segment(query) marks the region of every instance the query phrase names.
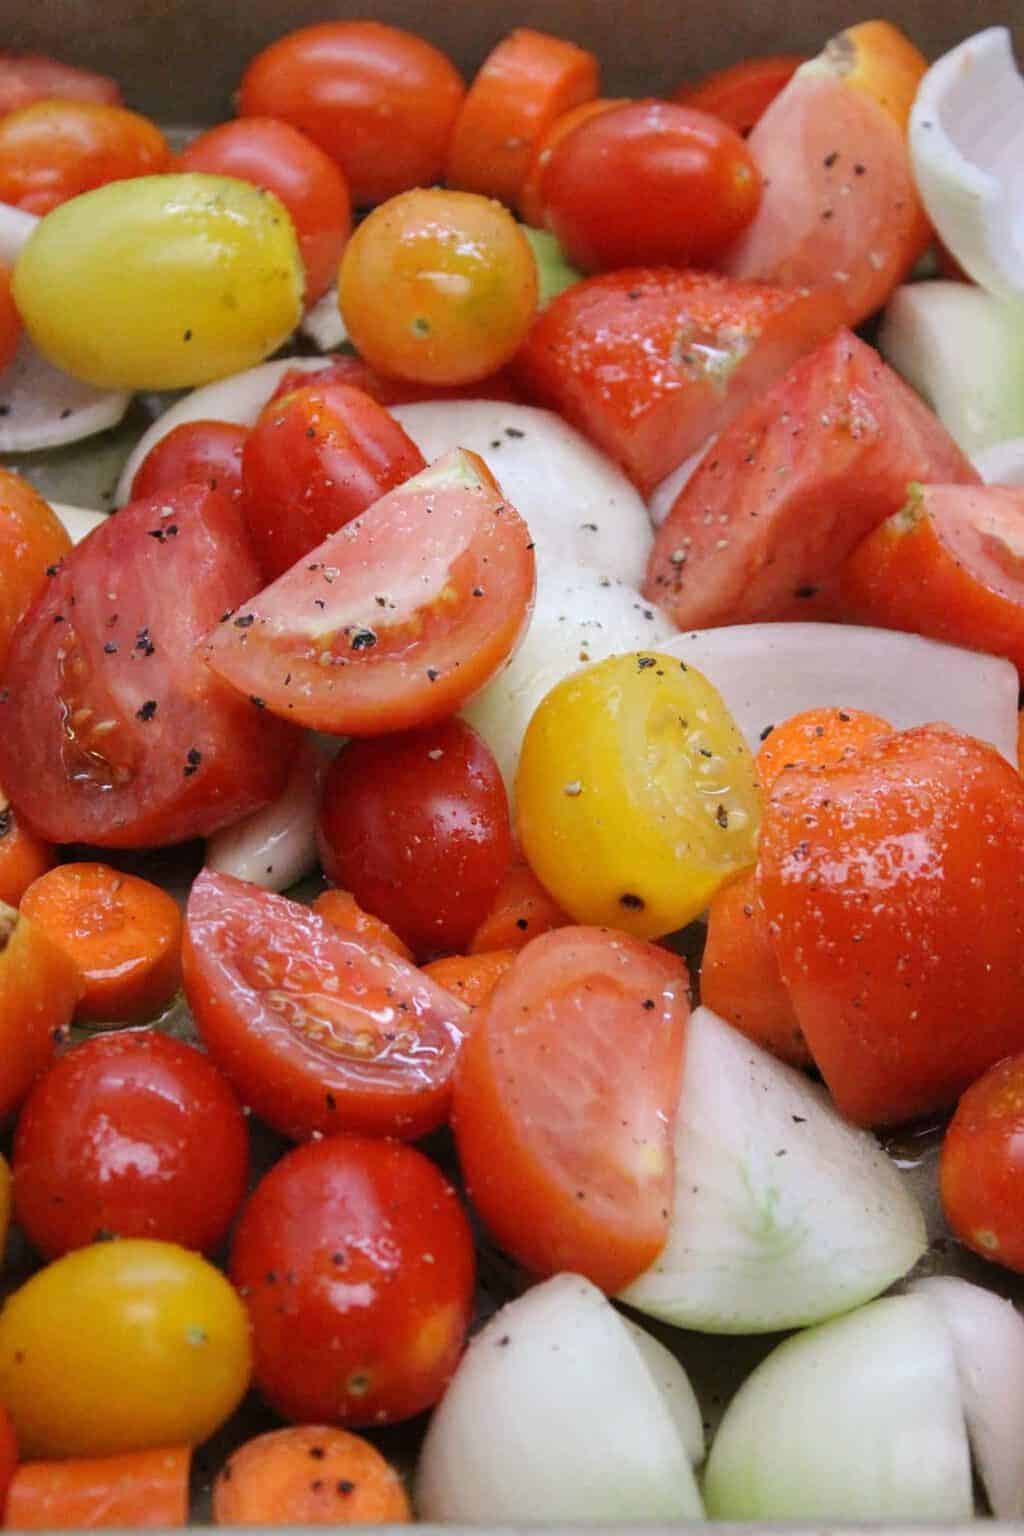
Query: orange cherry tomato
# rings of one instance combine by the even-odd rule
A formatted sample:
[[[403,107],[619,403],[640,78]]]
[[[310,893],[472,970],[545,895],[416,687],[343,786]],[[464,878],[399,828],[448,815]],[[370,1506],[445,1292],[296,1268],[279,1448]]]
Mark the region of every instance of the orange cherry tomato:
[[[994,1065],[964,1092],[945,1134],[940,1161],[940,1191],[945,1217],[958,1240],[981,1256],[1015,1271],[1024,1272],[1024,1055],[1014,1055]]]
[[[767,792],[780,773],[793,766],[804,768],[834,764],[893,731],[889,722],[868,712],[845,708],[827,707],[804,711],[774,726],[763,739],[755,760],[755,768],[762,791]]]
[[[584,102],[557,117],[543,133],[518,196],[518,212],[525,223],[534,227],[542,227],[545,221],[544,208],[541,196],[541,185],[545,169],[555,148],[569,133],[592,117],[629,103],[627,98],[597,98]]]
[[[41,930],[15,910],[0,903],[0,1119],[20,1104],[37,1075],[47,1066],[64,1031],[70,1021],[81,992],[81,980],[72,959]]]
[[[46,100],[29,105],[0,119],[0,200],[41,216],[70,198],[113,181],[161,172],[169,167],[170,151],[160,130],[146,118],[120,107],[84,101]]]
[[[30,484],[14,472],[0,468],[0,670],[3,665],[14,629],[22,616],[47,587],[48,575],[72,549],[71,540],[56,514]]]

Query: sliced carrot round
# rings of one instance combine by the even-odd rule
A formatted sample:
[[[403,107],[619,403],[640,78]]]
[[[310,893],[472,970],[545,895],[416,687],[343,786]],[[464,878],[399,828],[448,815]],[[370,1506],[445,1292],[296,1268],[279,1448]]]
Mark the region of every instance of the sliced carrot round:
[[[423,966],[424,972],[471,1008],[478,1008],[488,1001],[495,987],[517,958],[518,949],[502,949],[496,951],[445,957]]]
[[[512,864],[503,879],[489,913],[474,933],[469,946],[470,955],[506,949],[520,950],[532,939],[543,933],[568,925],[572,921],[549,894],[526,862]]]
[[[248,1442],[231,1456],[217,1477],[213,1492],[213,1515],[218,1525],[340,1525],[361,1524],[384,1525],[410,1522],[412,1514],[400,1476],[366,1439],[338,1428],[302,1425],[271,1431]]]
[[[187,1524],[191,1448],[175,1447],[105,1457],[22,1463],[15,1473],[8,1493],[4,1524],[15,1529],[66,1530],[109,1527],[173,1529]]]

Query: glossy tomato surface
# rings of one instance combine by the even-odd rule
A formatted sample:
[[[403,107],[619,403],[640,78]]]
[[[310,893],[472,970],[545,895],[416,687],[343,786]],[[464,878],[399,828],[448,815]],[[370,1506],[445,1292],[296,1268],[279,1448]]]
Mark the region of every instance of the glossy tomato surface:
[[[22,1102],[33,1081],[48,1065],[70,1022],[82,990],[82,981],[72,960],[46,934],[12,908],[0,903],[0,1117],[5,1117]]]
[[[5,115],[36,100],[59,98],[66,100],[81,100],[117,104],[122,96],[117,82],[109,77],[38,54],[5,51],[0,51],[0,115]]]
[[[40,217],[68,199],[113,181],[159,173],[168,167],[170,152],[161,131],[149,120],[122,107],[85,101],[43,99],[0,118],[0,200]]]
[[[697,82],[681,85],[672,97],[675,101],[718,117],[746,137],[775,98],[787,84],[801,64],[808,62],[803,55],[782,54],[752,57],[718,71]]]
[[[13,641],[0,697],[0,776],[11,801],[33,829],[55,842],[80,841],[115,847],[156,846],[210,833],[271,801],[285,786],[293,739],[285,726],[220,682],[197,655],[195,647],[213,624],[257,590],[260,580],[237,507],[222,493],[190,485],[130,504],[103,524],[68,556]]]
[[[334,760],[326,780],[318,827],[321,858],[327,877],[351,891],[362,905],[386,922],[422,957],[464,948],[490,908],[513,854],[506,790],[492,753],[480,736],[461,720],[453,719],[424,730],[351,743]]]
[[[346,1130],[414,1139],[437,1127],[447,1117],[453,1072],[462,1038],[465,1007],[402,958],[340,929],[302,905],[226,876],[204,871],[193,884],[187,912],[184,966],[186,994],[206,1047],[247,1104],[273,1127],[294,1139]]]
[[[945,1217],[957,1238],[980,1256],[1019,1272],[1024,1271],[1024,1057],[1016,1055],[997,1063],[967,1089],[959,1102],[943,1141],[940,1169],[940,1189]]]
[[[245,1209],[233,1243],[230,1274],[244,1295],[253,1329],[256,1386],[277,1411],[295,1421],[360,1426],[402,1420],[431,1406],[440,1396],[458,1361],[471,1313],[475,1260],[469,1224],[454,1189],[421,1153],[391,1141],[331,1136],[292,1151],[261,1181]]]
[[[472,1202],[499,1244],[530,1271],[543,1276],[565,1270],[582,1274],[610,1293],[619,1290],[653,1261],[666,1239],[673,1184],[672,1140],[689,1006],[687,969],[681,958],[616,931],[569,926],[531,941],[496,987],[464,1047],[457,1077],[453,1119],[460,1162]]]
[[[154,445],[137,470],[131,488],[132,501],[157,495],[185,484],[200,484],[238,499],[242,491],[242,458],[249,429],[231,423],[212,420],[198,420],[182,423],[172,429]]]
[[[46,590],[50,571],[55,569],[71,549],[71,541],[65,529],[49,505],[29,483],[15,472],[0,467],[0,670],[3,666],[15,627],[31,605]]]
[[[810,1050],[841,1112],[859,1124],[894,1124],[948,1108],[964,1089],[999,1058],[1024,1048],[1024,781],[993,748],[938,724],[896,733],[840,762],[820,769],[789,768],[772,785],[762,825],[757,881],[783,978]]]
[[[140,1237],[161,1239],[205,1252],[216,1247],[244,1196],[248,1166],[248,1134],[240,1107],[227,1081],[198,1049],[153,1030],[97,1035],[60,1057],[37,1082],[19,1117],[13,1161],[17,1219],[32,1243],[49,1259],[102,1238]]]
[[[246,520],[262,570],[268,581],[281,575],[357,515],[426,466],[422,454],[391,414],[362,390],[326,380],[299,387],[272,400],[260,414],[246,442],[242,470],[246,499]]]
[[[213,670],[245,695],[257,697],[284,719],[333,734],[372,735],[425,725],[452,714],[511,655],[533,603],[534,550],[526,524],[497,491],[479,460],[458,450],[374,504],[214,630],[205,651]]]
[[[540,194],[545,222],[563,246],[571,262],[587,272],[650,264],[711,267],[754,217],[761,197],[761,175],[738,133],[711,115],[669,102],[641,101],[591,116],[558,142],[541,177]]]

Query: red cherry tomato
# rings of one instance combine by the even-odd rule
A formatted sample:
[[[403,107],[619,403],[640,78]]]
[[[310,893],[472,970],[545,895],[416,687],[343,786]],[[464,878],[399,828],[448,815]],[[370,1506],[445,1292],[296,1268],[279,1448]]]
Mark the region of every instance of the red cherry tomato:
[[[247,520],[259,562],[268,581],[281,575],[354,517],[426,466],[423,455],[395,419],[369,395],[343,384],[322,380],[272,400],[261,413],[246,444],[243,465]]]
[[[147,119],[124,108],[84,101],[42,100],[0,118],[0,200],[40,216],[73,196],[117,180],[165,171],[171,156],[166,141],[156,126]]]
[[[271,399],[276,400],[299,388],[310,386],[319,387],[330,382],[344,384],[360,390],[384,406],[447,398],[484,399],[518,402],[523,398],[507,369],[500,370],[487,379],[463,385],[447,386],[420,384],[379,374],[361,356],[342,354],[331,359],[321,371],[289,369],[281,378]]]
[[[673,1184],[672,1127],[677,1105],[685,1026],[689,1015],[688,978],[684,961],[664,950],[609,929],[567,927],[532,940],[497,986],[465,1044],[457,1076],[453,1118],[460,1161],[472,1202],[502,1247],[534,1273],[579,1272],[610,1293],[619,1290],[651,1263],[665,1242]]]
[[[507,799],[501,775],[486,743],[462,720],[452,719],[424,730],[350,743],[333,762],[326,781],[319,825],[320,856],[329,879],[351,891],[361,905],[384,920],[422,957],[464,948],[489,911],[513,854]]]
[[[285,726],[217,680],[196,653],[196,644],[221,615],[257,590],[260,580],[239,511],[223,493],[196,486],[183,486],[124,506],[69,553],[13,636],[0,697],[0,784],[31,829],[53,843],[84,842],[111,847],[157,846],[211,833],[275,799],[284,787],[295,740]]]
[[[20,317],[12,295],[10,274],[6,266],[0,265],[0,373],[10,363],[16,353],[22,330]]]
[[[410,188],[440,180],[450,134],[464,94],[463,80],[445,55],[414,34],[373,21],[330,21],[291,32],[257,55],[248,65],[239,90],[239,111],[245,116],[263,116],[284,120],[304,132],[343,168],[357,206],[378,202]]]
[[[593,271],[649,264],[709,267],[750,223],[760,202],[761,179],[752,157],[739,135],[726,124],[702,112],[667,102],[643,101],[592,115],[555,145],[540,181],[540,196],[546,222],[576,266]]]
[[[457,450],[391,493],[331,537],[211,633],[206,653],[213,670],[245,694],[257,697],[287,720],[336,734],[371,735],[425,725],[450,715],[495,672],[514,648],[533,603],[534,551],[526,524],[497,491],[487,469],[475,456]]]
[[[200,1051],[153,1029],[95,1036],[58,1059],[33,1088],[20,1116],[13,1151],[14,1196],[17,1219],[32,1243],[50,1260],[106,1235],[160,1239],[205,1252],[217,1247],[245,1195],[248,1164],[248,1139],[244,1117],[228,1083]]]
[[[295,1139],[342,1130],[415,1139],[442,1124],[448,1112],[452,1076],[467,1014],[465,1007],[402,958],[345,931],[301,905],[227,876],[204,871],[193,885],[187,911],[183,962],[185,991],[207,1048],[248,1105],[277,1130]]]
[[[392,1142],[343,1136],[312,1143],[288,1153],[258,1185],[238,1224],[229,1273],[245,1298],[253,1329],[256,1386],[277,1411],[293,1421],[357,1426],[402,1420],[431,1406],[442,1393],[458,1361],[470,1317],[474,1284],[474,1258],[470,1227],[455,1192],[433,1164],[414,1149]]]
[[[92,101],[112,105],[120,103],[121,93],[116,81],[108,77],[54,60],[43,55],[0,51],[0,117],[37,100],[59,98],[66,100]]]
[[[229,176],[256,183],[277,195],[293,219],[306,272],[306,303],[313,304],[336,279],[338,264],[352,225],[348,186],[340,169],[318,145],[287,122],[252,116],[219,125],[196,137],[180,155],[178,169]]]
[[[774,99],[788,83],[798,68],[807,61],[804,56],[787,54],[751,58],[713,73],[695,84],[683,84],[675,93],[672,100],[722,119],[745,138]]]
[[[1016,1055],[997,1063],[967,1089],[960,1101],[943,1140],[940,1168],[940,1191],[946,1219],[958,1239],[981,1256],[1019,1272],[1024,1271],[1024,1056]]]
[[[132,483],[131,500],[157,495],[184,484],[198,484],[221,490],[236,501],[242,495],[242,456],[249,433],[247,428],[226,422],[210,420],[182,422],[157,442],[139,466]]]

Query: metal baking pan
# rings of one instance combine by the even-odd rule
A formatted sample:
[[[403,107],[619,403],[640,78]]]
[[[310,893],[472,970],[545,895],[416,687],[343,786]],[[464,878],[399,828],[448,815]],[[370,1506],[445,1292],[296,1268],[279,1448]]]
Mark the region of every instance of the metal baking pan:
[[[296,27],[332,17],[366,17],[408,27],[445,49],[467,76],[512,25],[529,25],[563,35],[594,50],[602,61],[607,95],[656,95],[748,54],[788,51],[817,52],[826,38],[869,13],[840,0],[717,0],[712,8],[670,0],[455,0],[256,0],[0,0],[0,47],[46,53],[117,77],[129,103],[169,126],[212,123],[231,115],[231,96],[247,60],[268,42]],[[134,440],[158,408],[158,402],[139,396],[121,427],[79,446],[6,460],[54,499],[89,506],[111,506],[118,471]],[[888,1145],[926,1212],[931,1246],[918,1271],[955,1274],[988,1286],[1024,1306],[1024,1282],[977,1259],[948,1236],[939,1206],[936,1179],[940,1126],[904,1133]],[[711,1431],[738,1385],[778,1341],[778,1335],[741,1338],[681,1333],[644,1317],[643,1324],[679,1353],[694,1381]],[[984,25],[1007,24],[1024,46],[1024,0],[955,4],[950,0],[889,0],[876,10],[901,26],[933,57]],[[211,1476],[233,1446],[277,1422],[252,1398],[229,1425],[195,1456],[193,1519],[207,1519]],[[526,1284],[510,1262],[485,1242],[480,1255],[479,1310],[483,1318]],[[411,1470],[424,1424],[415,1422],[372,1434],[384,1453],[398,1465]],[[175,883],[189,878],[199,860],[185,851],[145,857],[140,864],[151,877]],[[29,1260],[15,1233],[5,1268],[4,1289],[23,1275]],[[260,1136],[253,1160],[263,1169],[282,1146],[268,1132]],[[452,1171],[451,1143],[439,1136],[429,1150]],[[724,1532],[787,1530],[787,1526],[720,1526]],[[189,1032],[187,1012],[179,1009],[173,1027]],[[671,1528],[650,1525],[634,1528],[659,1536]],[[513,1528],[494,1528],[488,1536],[516,1536]],[[832,1536],[865,1527],[827,1526]],[[634,1527],[591,1527],[624,1535]],[[899,1526],[909,1536],[923,1527]]]

